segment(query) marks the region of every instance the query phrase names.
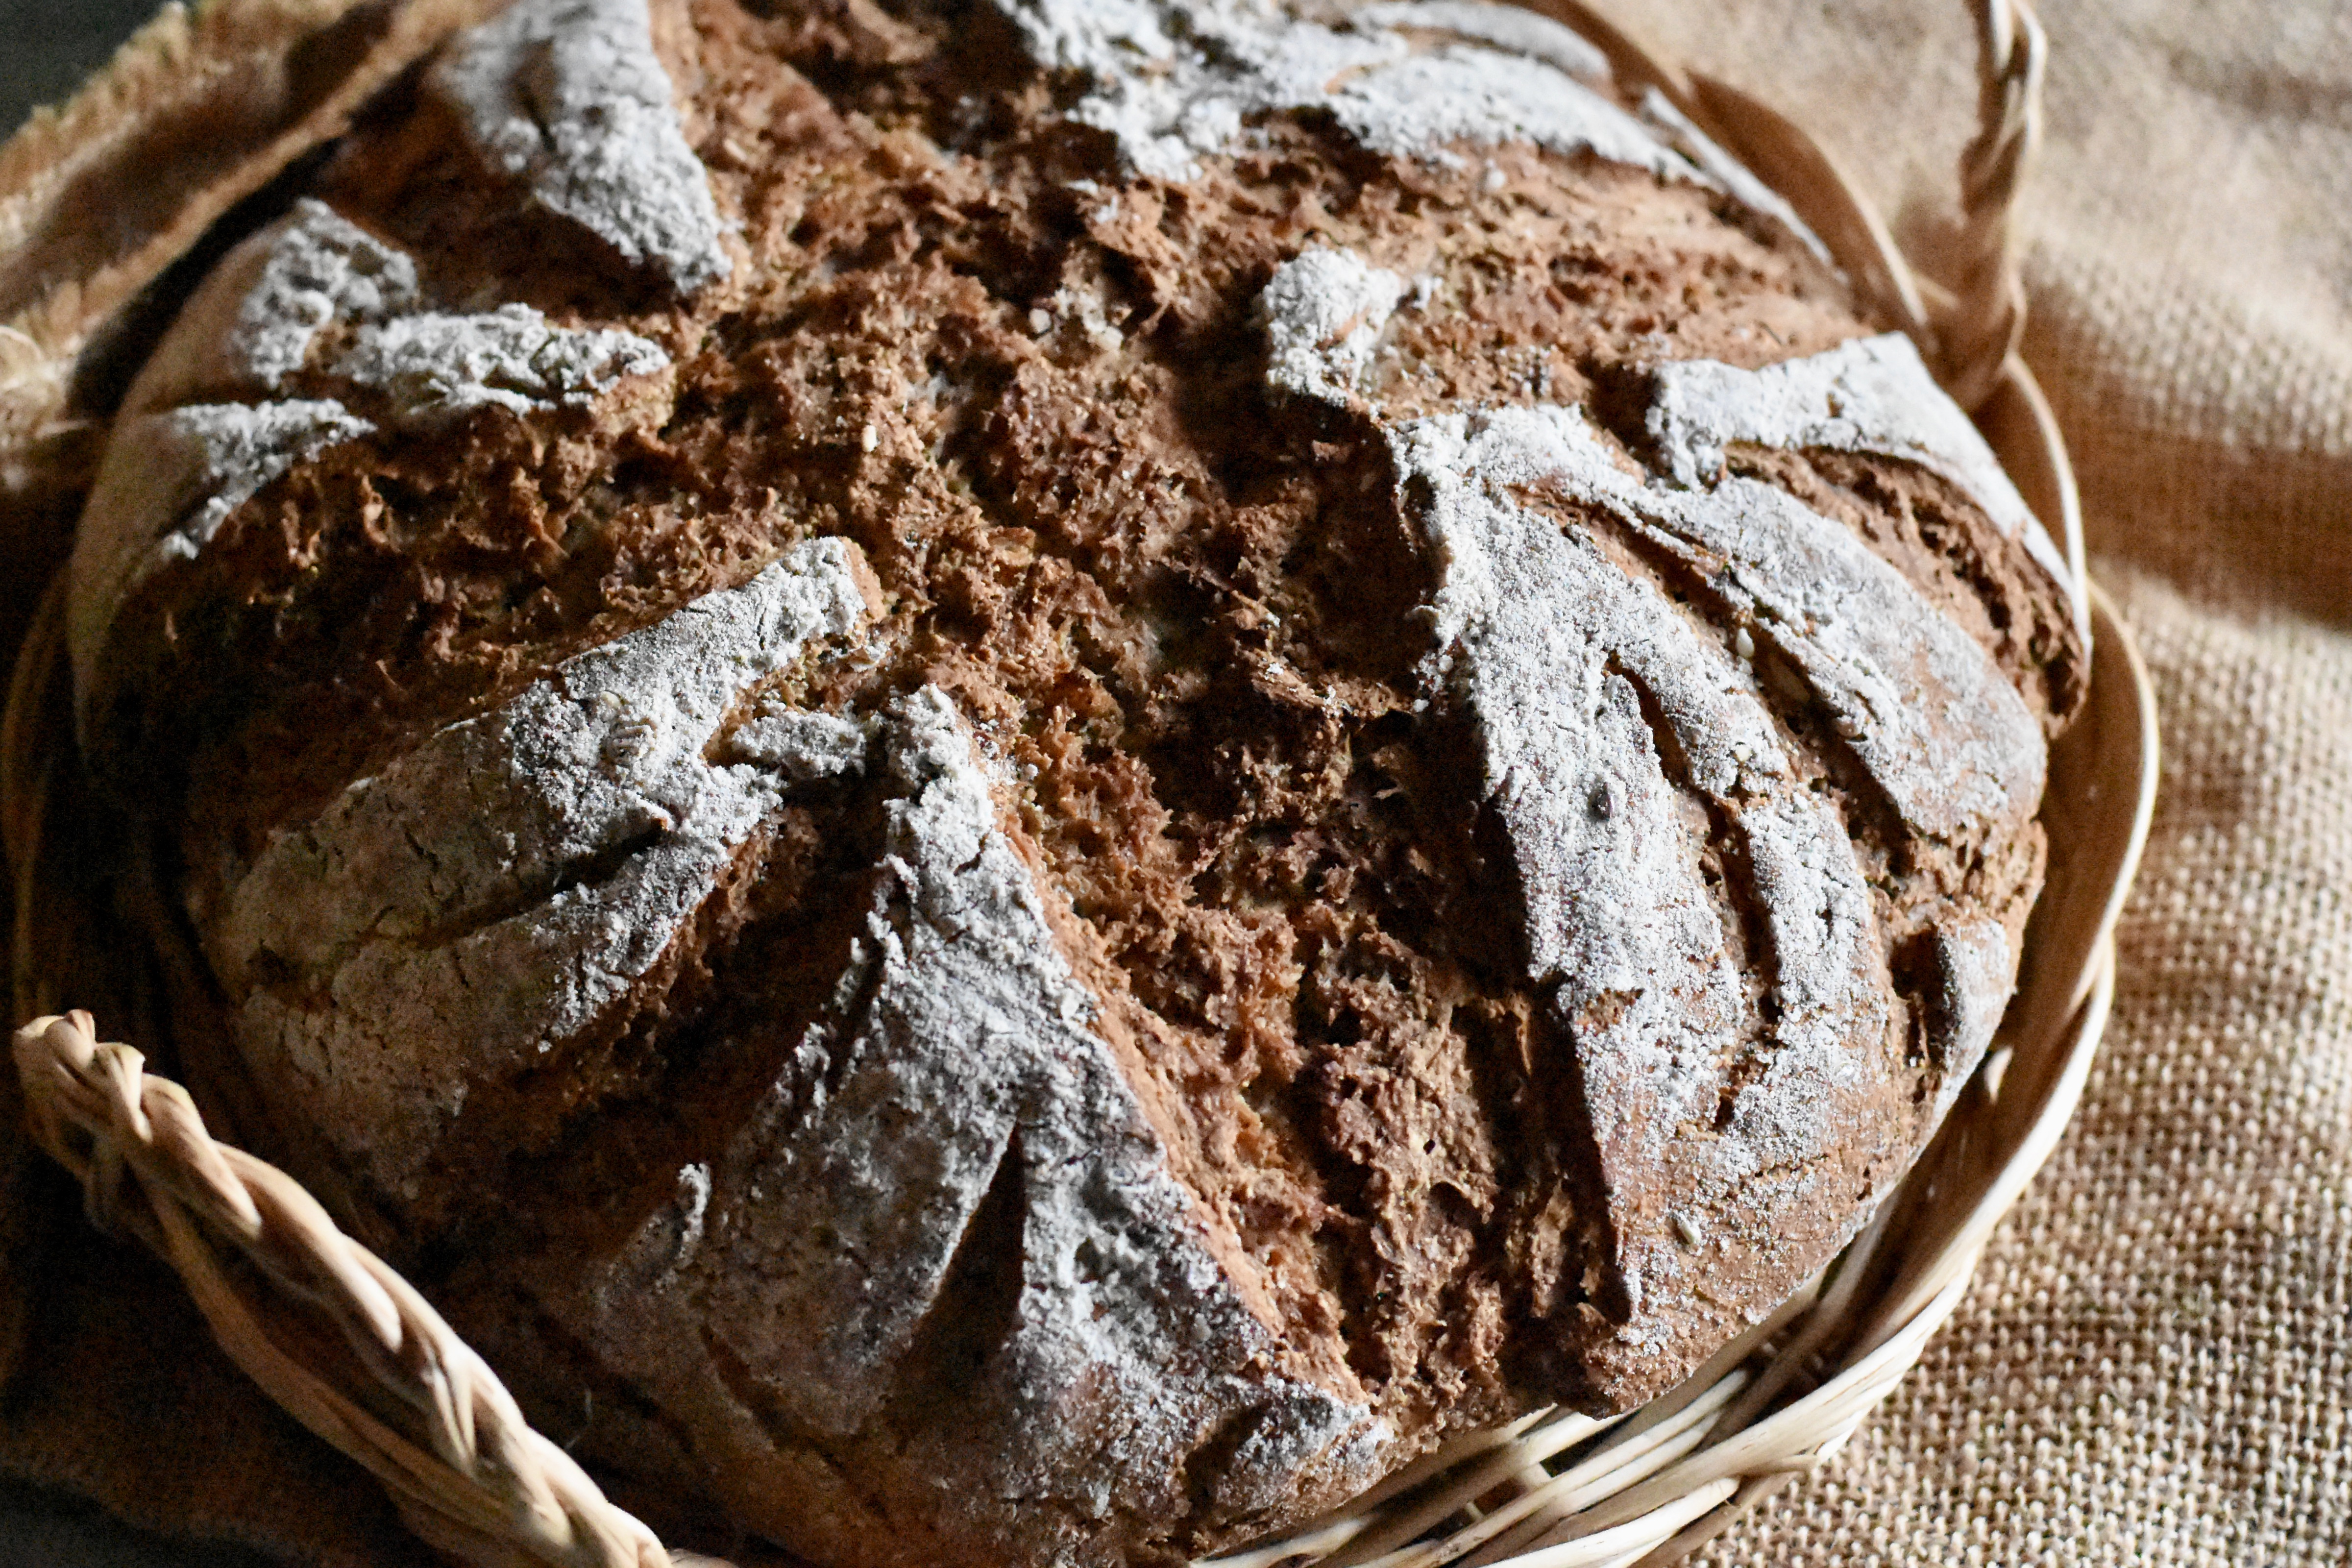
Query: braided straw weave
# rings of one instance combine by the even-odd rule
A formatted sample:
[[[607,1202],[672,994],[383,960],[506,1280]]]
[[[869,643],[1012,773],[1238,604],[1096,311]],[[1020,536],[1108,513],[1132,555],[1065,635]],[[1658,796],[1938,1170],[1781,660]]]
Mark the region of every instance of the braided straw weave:
[[[1961,1299],[1985,1241],[2054,1146],[2079,1097],[2114,988],[2114,926],[2154,804],[2154,700],[2127,631],[2081,573],[2081,526],[2063,444],[2016,348],[2024,316],[2008,213],[2038,138],[2043,36],[2024,0],[1980,0],[1981,130],[1962,158],[1962,234],[1949,289],[1916,280],[1880,219],[1803,132],[1729,85],[1675,68],[1574,0],[1526,0],[1580,28],[1630,83],[1655,88],[1784,194],[1845,266],[1868,310],[1913,334],[2076,563],[2077,611],[2096,648],[2085,711],[2053,750],[2042,816],[2052,840],[2048,880],[2030,929],[2021,985],[1992,1050],[1917,1164],[1838,1260],[1675,1391],[1633,1412],[1605,1419],[1553,1409],[1453,1440],[1350,1505],[1287,1538],[1222,1557],[1203,1568],[1438,1568],[1444,1564],[1580,1568],[1674,1563],[1761,1497],[1830,1459],[1902,1378]],[[78,1012],[37,1018],[16,1033],[15,1055],[33,1136],[81,1182],[94,1223],[135,1236],[177,1268],[223,1348],[278,1405],[380,1479],[421,1539],[478,1568],[724,1566],[663,1545],[526,1421],[498,1377],[389,1266],[352,1239],[290,1176],[208,1134],[194,1099]],[[39,747],[62,673],[54,590],[20,658],[0,740],[0,812],[19,901],[13,969],[18,1009],[52,1005],[57,984],[29,931],[73,923],[34,896],[45,813],[61,771]]]

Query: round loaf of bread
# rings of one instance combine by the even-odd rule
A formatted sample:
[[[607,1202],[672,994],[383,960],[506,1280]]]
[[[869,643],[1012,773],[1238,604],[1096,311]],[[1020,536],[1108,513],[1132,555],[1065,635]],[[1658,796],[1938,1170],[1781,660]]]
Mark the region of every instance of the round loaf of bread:
[[[240,217],[127,394],[76,543],[68,605],[81,728],[95,773],[132,818],[159,937],[197,954],[217,1101],[438,1303],[561,1441],[668,1537],[721,1548],[748,1533],[829,1565],[1158,1563],[1207,1552],[1327,1510],[1458,1431],[1554,1404],[1617,1410],[1664,1391],[1825,1264],[1901,1176],[1989,1046],[2042,877],[2045,746],[2080,701],[2084,655],[2058,552],[1906,338],[1879,331],[1799,217],[1654,93],[1626,89],[1579,35],[1531,10],[1446,0],[1354,5],[1227,0],[519,0],[374,102],[354,132]]]

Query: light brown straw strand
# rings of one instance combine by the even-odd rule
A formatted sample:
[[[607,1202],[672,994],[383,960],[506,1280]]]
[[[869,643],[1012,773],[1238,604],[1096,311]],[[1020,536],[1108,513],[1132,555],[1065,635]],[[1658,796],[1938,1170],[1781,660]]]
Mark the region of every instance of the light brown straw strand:
[[[1961,220],[1954,298],[1940,320],[1944,383],[1957,401],[1972,411],[1985,403],[2022,338],[2027,304],[2014,254],[2013,205],[2038,151],[2042,134],[2042,92],[2047,52],[2046,37],[2029,0],[1980,0],[1975,11],[1979,47],[1979,130],[1960,158]]]
[[[393,1492],[410,1521],[449,1524],[427,1531],[485,1568],[535,1563],[571,1568],[671,1568],[673,1560],[642,1522],[613,1505],[569,1457],[530,1427],[500,1381],[397,1272],[346,1236],[296,1182],[263,1161],[211,1140],[184,1089],[144,1072],[143,1057],[127,1045],[99,1042],[89,1014],[40,1017],[16,1032],[15,1053],[33,1134],[48,1152],[83,1180],[96,1213],[137,1233],[179,1270],[225,1351],[298,1419],[372,1470]],[[268,1323],[288,1298],[307,1304],[338,1331],[358,1363],[350,1387],[280,1347]],[[278,1289],[255,1303],[227,1258],[237,1258]]]

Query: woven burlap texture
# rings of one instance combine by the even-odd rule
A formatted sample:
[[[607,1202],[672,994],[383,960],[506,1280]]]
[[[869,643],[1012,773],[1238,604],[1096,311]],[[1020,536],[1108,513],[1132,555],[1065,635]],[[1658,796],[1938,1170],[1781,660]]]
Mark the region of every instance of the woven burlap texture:
[[[2094,1563],[2344,1564],[2352,1552],[2352,13],[2327,0],[2050,0],[2049,148],[2022,212],[2033,315],[2026,347],[2074,447],[2095,565],[2137,627],[2162,699],[2167,778],[2137,892],[2123,921],[2117,1005],[2076,1126],[1994,1243],[1965,1306],[1909,1382],[1825,1475],[1792,1488],[1706,1550],[1709,1564]],[[202,1338],[158,1271],[124,1249],[77,1242],[37,1311],[37,1350],[0,1420],[0,1467],[74,1483],[153,1523],[194,1523],[337,1563],[414,1561],[365,1488],[202,1357],[167,1379],[157,1371]],[[1891,215],[1906,245],[1930,254],[1953,209],[1952,165],[1973,119],[1972,42],[1962,8],[1935,0],[1666,0],[1607,7],[1668,54],[1750,89],[1814,129]]]

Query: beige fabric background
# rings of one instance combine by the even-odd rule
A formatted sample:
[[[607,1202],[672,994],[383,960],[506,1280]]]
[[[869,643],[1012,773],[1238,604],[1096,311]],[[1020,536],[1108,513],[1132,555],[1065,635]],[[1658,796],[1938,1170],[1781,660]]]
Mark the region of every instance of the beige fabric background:
[[[2049,151],[2025,207],[2033,319],[2027,349],[2074,445],[2096,569],[2137,627],[2161,696],[2167,778],[2139,888],[2121,927],[2122,973],[2114,1018],[2075,1128],[1993,1245],[1970,1297],[1912,1378],[1826,1475],[1794,1488],[1707,1550],[1707,1563],[2345,1563],[2352,1561],[2352,10],[2336,0],[2050,0]],[[1674,55],[1748,88],[1806,122],[1845,157],[1909,243],[1929,247],[1951,207],[1953,162],[1973,117],[1972,40],[1965,0],[1670,0],[1643,7],[1607,7]],[[226,1373],[163,1401],[141,1393],[142,1346],[196,1342],[184,1319],[128,1308],[99,1322],[102,1352],[37,1366],[0,1415],[0,1462],[89,1487],[153,1521],[206,1512],[341,1563],[415,1561],[404,1550],[360,1546],[383,1516],[330,1459],[244,1496],[142,1492],[83,1449],[37,1442],[40,1409],[88,1405],[144,1435],[190,1420],[251,1462],[293,1452],[299,1434],[251,1428]],[[144,1267],[100,1247],[74,1247],[77,1291],[131,1300],[101,1277]]]

